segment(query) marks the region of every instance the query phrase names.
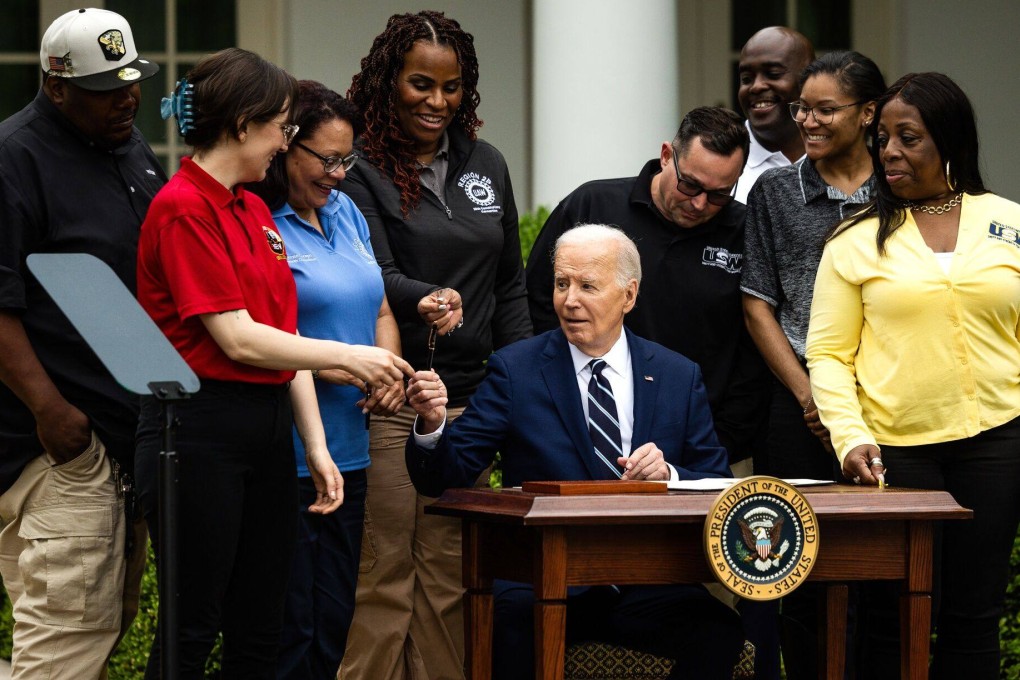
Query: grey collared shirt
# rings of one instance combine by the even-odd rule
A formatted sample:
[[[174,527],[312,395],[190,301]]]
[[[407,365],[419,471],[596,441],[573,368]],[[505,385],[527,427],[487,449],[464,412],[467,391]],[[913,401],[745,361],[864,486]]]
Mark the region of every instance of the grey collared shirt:
[[[874,175],[849,196],[824,181],[808,158],[804,158],[790,166],[769,170],[759,178],[748,196],[744,257],[740,288],[744,292],[764,300],[778,309],[780,325],[796,354],[803,362],[816,271],[820,262],[826,237],[836,225],[859,211],[873,196],[875,181]]]
[[[419,163],[419,178],[421,185],[434,193],[445,206],[445,184],[449,160],[449,142],[447,134],[444,132],[441,138],[439,147],[431,163],[426,165]]]

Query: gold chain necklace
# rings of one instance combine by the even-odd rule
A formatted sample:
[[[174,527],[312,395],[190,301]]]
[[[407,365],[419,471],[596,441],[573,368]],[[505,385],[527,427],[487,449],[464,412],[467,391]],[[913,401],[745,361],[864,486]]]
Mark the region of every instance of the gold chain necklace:
[[[930,214],[940,215],[950,211],[955,207],[961,204],[963,193],[959,193],[944,204],[939,206],[931,206],[915,204],[910,201],[906,202],[911,210],[918,211]]]

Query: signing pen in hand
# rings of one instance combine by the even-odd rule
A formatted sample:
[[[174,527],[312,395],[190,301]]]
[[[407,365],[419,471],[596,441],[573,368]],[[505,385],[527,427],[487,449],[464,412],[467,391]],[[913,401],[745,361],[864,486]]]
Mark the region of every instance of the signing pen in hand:
[[[427,354],[427,361],[426,370],[431,371],[433,368],[433,360],[435,352],[438,334],[438,324],[435,323],[431,325],[428,337],[427,346],[428,353]]]
[[[371,398],[372,390],[371,386],[366,383],[364,387],[364,393],[366,397],[366,406],[364,422],[364,426],[366,430],[370,429],[371,412],[367,407],[367,401]]]

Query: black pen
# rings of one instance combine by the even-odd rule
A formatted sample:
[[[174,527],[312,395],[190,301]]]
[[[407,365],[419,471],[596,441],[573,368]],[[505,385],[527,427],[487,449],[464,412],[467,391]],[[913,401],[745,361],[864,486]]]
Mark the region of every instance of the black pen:
[[[435,352],[438,330],[438,324],[432,324],[429,334],[427,344],[427,351],[428,349],[426,370],[431,371],[433,367],[433,360]]]
[[[365,415],[364,426],[366,430],[370,429],[371,412],[368,410],[366,410]],[[367,400],[371,398],[372,389],[371,386],[366,383],[364,388],[364,392],[366,396],[366,409],[367,407]]]

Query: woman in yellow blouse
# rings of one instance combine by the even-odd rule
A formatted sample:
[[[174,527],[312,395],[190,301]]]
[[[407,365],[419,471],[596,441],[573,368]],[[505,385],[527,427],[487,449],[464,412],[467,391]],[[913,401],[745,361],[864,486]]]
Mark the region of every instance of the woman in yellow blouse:
[[[1020,207],[985,190],[978,167],[978,141],[972,108],[965,94],[951,79],[938,73],[908,74],[895,83],[877,104],[874,153],[879,197],[867,210],[837,230],[826,245],[816,281],[807,346],[812,392],[846,477],[862,483],[949,490],[959,503],[974,510],[974,522],[949,523],[941,529],[941,549],[936,565],[934,678],[997,678],[999,674],[998,621],[1002,612],[1010,552],[1020,516]],[[863,670],[871,677],[899,677],[895,594],[885,607],[870,601],[863,621],[870,648]]]

